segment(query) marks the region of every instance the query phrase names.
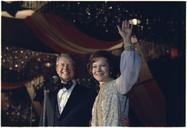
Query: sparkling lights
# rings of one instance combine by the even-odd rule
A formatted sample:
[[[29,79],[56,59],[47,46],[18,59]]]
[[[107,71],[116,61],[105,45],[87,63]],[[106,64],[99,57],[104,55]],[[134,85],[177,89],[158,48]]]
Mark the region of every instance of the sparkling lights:
[[[176,33],[181,33],[180,26],[185,21],[178,14],[179,10],[182,15],[185,11],[182,12],[182,6],[179,4],[165,3],[143,2],[131,2],[127,1],[121,2],[110,2],[106,1],[96,2],[85,2],[50,2],[41,8],[39,11],[45,13],[50,13],[61,16],[67,20],[71,22],[82,31],[91,36],[103,40],[118,40],[120,37],[117,31],[116,26],[120,24],[124,19],[131,20],[133,25],[136,25],[133,33],[143,40],[152,41],[156,42],[161,43],[167,42],[171,44],[178,43],[176,42],[177,38],[181,38]],[[176,26],[172,25],[175,24]]]
[[[21,48],[11,47],[6,46],[3,50],[2,53],[2,70],[3,68],[2,77],[3,75],[2,80],[5,81],[18,81],[26,79],[30,79],[35,76],[41,74],[47,74],[47,72],[49,72],[53,70],[56,57],[54,54],[50,54],[39,52],[33,51],[26,49]],[[16,73],[14,75],[16,76],[12,76],[6,77],[10,72],[14,73],[12,72]]]

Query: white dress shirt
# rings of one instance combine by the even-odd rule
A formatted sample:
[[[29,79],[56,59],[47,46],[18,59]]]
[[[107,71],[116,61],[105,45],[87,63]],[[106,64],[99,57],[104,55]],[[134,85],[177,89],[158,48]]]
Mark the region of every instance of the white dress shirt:
[[[76,83],[73,79],[72,83],[73,81],[73,85],[67,90],[66,88],[63,88],[58,91],[57,98],[58,106],[60,114],[61,114],[70,96],[76,84]]]

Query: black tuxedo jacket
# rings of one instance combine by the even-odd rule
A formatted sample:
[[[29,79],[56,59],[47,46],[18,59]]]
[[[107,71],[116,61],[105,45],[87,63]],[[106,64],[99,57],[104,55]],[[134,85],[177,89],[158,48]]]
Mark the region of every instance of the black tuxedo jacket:
[[[96,96],[96,92],[93,90],[80,85],[75,85],[75,86],[66,104],[62,113],[60,114],[58,109],[57,98],[57,92],[51,92],[47,95],[46,100],[46,109],[45,126],[89,126],[89,122],[91,118],[91,114],[94,101]],[[41,127],[43,121],[42,114],[41,116],[40,125]]]

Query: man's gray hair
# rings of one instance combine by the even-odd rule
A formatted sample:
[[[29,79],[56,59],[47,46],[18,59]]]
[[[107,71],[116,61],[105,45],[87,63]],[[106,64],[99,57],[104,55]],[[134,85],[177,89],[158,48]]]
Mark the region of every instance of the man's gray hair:
[[[70,55],[65,53],[62,53],[58,55],[56,59],[56,66],[58,62],[61,58],[65,58],[71,60],[72,63],[75,69],[75,63],[71,56]]]

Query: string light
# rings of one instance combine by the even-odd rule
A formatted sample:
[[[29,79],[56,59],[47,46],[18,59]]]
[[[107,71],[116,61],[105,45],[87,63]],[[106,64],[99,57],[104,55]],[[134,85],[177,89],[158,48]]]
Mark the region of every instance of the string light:
[[[53,71],[54,67],[51,67],[55,64],[53,64],[56,57],[56,56],[52,54],[48,54],[40,52],[33,51],[26,49],[21,48],[11,47],[6,46],[2,52],[3,52],[2,57],[2,68],[3,70],[2,75],[5,76],[10,76],[8,77],[2,77],[2,79],[4,82],[9,81],[7,82],[25,80],[30,79],[34,76],[36,75],[47,74],[52,71]],[[14,76],[8,74],[15,73]]]
[[[177,37],[175,33],[180,31],[178,27],[176,31],[172,31],[173,25],[179,22],[181,23],[176,25],[181,25],[185,21],[178,16],[172,17],[175,15],[168,14],[168,9],[177,11],[177,6],[173,7],[172,5],[168,5],[167,8],[163,8],[161,9],[155,7],[159,7],[159,4],[155,4],[154,6],[158,13],[154,12],[150,13],[148,8],[151,5],[147,4],[143,5],[139,3],[125,2],[112,2],[104,1],[102,2],[51,2],[54,4],[48,4],[42,7],[39,11],[46,13],[53,13],[63,17],[71,22],[82,31],[91,36],[103,40],[111,41],[114,40],[119,40],[120,38],[116,28],[117,25],[121,24],[122,21],[126,19],[128,20],[133,19],[133,25],[137,25],[134,28],[134,33],[141,39],[149,41],[153,40],[157,42],[161,43],[161,39],[169,42],[167,43],[174,43],[173,41],[181,37]],[[173,18],[167,19],[163,18],[166,14]],[[168,20],[172,24],[166,26],[162,23],[167,23]],[[155,37],[153,33],[160,36]],[[166,30],[171,31],[170,33],[166,32]],[[159,10],[163,10],[160,14]],[[157,29],[159,25],[160,30]],[[166,36],[164,33],[168,33]]]

